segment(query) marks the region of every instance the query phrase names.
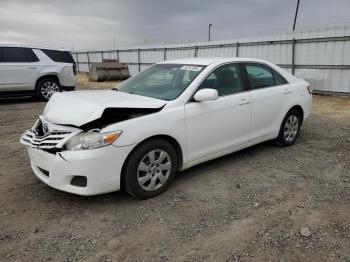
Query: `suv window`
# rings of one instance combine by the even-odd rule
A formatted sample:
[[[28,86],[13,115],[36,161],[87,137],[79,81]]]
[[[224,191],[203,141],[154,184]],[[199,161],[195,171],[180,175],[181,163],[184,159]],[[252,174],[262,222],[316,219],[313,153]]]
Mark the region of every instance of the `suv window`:
[[[14,47],[0,47],[0,62],[19,62],[17,63],[24,62],[35,62],[39,61],[37,57],[32,50],[33,49],[28,48]]]
[[[56,62],[67,63],[74,63],[74,60],[72,56],[69,51],[50,50],[48,49],[41,49],[41,51],[45,53],[49,58]]]
[[[199,89],[210,88],[218,90],[218,96],[223,96],[241,92],[244,91],[243,85],[239,71],[239,67],[238,64],[231,64],[225,65],[220,67],[211,73],[200,86]]]

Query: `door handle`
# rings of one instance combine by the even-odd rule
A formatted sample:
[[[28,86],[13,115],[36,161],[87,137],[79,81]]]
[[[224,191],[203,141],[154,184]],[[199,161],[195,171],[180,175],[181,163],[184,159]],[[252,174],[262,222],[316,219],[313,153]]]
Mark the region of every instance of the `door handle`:
[[[245,105],[250,103],[250,101],[248,101],[244,98],[243,97],[238,105]]]
[[[282,93],[287,94],[291,94],[291,91],[289,90],[284,90],[284,92]]]
[[[37,67],[28,67],[29,70],[33,70],[37,69]]]

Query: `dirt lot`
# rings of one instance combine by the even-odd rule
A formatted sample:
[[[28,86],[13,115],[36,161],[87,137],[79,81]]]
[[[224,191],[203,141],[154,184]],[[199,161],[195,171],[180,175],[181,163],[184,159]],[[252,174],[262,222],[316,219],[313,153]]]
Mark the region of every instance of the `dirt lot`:
[[[312,115],[303,127],[298,142],[290,148],[281,148],[265,143],[207,163],[178,174],[168,191],[153,199],[140,201],[120,192],[93,197],[80,197],[52,189],[39,181],[32,173],[25,149],[18,141],[22,131],[31,126],[46,104],[29,99],[20,99],[0,101],[0,145],[0,261],[169,261],[350,261],[350,98],[316,96]],[[94,85],[85,82],[80,88],[91,89]],[[114,84],[102,83],[104,89]]]

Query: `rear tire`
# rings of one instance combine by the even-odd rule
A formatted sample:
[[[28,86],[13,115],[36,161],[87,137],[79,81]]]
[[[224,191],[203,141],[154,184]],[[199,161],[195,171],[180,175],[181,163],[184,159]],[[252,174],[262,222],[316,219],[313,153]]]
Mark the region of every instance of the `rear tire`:
[[[56,79],[52,78],[44,78],[37,82],[35,90],[35,94],[38,99],[42,101],[48,101],[54,93],[59,92],[61,92],[61,88],[59,83]]]
[[[277,146],[283,147],[290,146],[294,144],[299,134],[300,129],[301,125],[301,119],[300,114],[297,110],[293,109],[291,109],[286,115],[282,122],[280,129],[279,134],[276,140],[274,141]]]
[[[178,161],[176,151],[170,143],[162,139],[152,139],[141,144],[134,150],[128,158],[123,169],[122,179],[123,183],[123,189],[131,195],[137,198],[146,199],[156,196],[163,192],[168,187],[175,175]]]

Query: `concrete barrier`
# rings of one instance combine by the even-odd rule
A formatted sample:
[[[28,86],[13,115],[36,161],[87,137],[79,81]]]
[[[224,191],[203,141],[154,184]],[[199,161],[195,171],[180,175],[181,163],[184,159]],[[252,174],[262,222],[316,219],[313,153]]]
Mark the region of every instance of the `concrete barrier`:
[[[130,77],[128,66],[126,63],[119,63],[118,61],[114,60],[105,60],[102,62],[95,62],[91,64],[91,67],[90,80],[95,81],[107,81],[124,80]]]

